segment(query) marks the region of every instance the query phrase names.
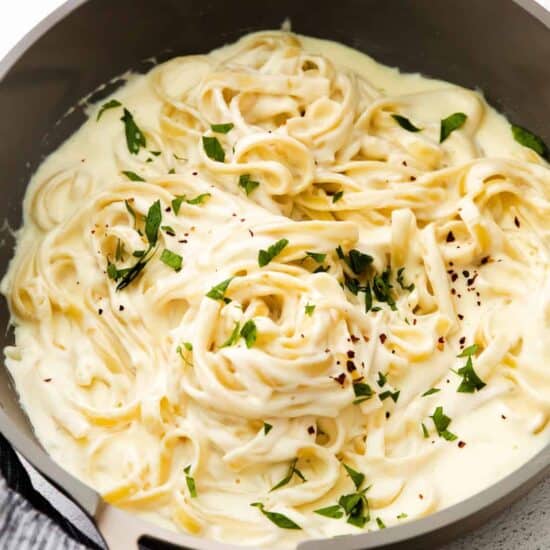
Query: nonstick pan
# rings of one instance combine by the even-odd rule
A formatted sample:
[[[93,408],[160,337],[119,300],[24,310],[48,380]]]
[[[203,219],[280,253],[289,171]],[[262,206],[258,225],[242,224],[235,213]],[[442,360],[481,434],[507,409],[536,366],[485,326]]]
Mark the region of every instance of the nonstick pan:
[[[241,0],[77,0],[68,2],[35,28],[0,64],[0,194],[0,216],[11,228],[20,226],[22,200],[28,180],[40,161],[74,132],[85,119],[82,97],[90,96],[87,101],[99,101],[119,85],[115,78],[129,69],[144,72],[154,64],[177,55],[207,52],[252,31],[276,28],[288,17],[297,32],[338,41],[370,54],[380,62],[482,90],[490,103],[516,123],[529,128],[550,144],[550,16],[530,0],[348,0],[314,1],[280,0],[272,2]],[[97,493],[65,472],[48,457],[35,438],[6,370],[0,367],[0,431],[21,454],[93,519],[110,550],[132,550],[139,543],[149,548],[226,549],[237,547],[165,531],[103,502]],[[522,467],[481,493],[423,519],[372,533],[301,543],[298,550],[407,549],[430,549],[483,523],[543,479],[550,470],[550,445]],[[12,253],[13,237],[5,230],[0,249],[0,272],[4,273]],[[0,305],[0,326],[7,329],[9,316],[5,302]],[[13,343],[12,332],[0,329],[0,347]]]

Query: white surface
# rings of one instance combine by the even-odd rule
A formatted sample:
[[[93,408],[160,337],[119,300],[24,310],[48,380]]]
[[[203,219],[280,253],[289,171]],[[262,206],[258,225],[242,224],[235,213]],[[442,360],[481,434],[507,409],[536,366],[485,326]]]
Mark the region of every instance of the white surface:
[[[549,547],[550,533],[550,522],[547,517],[548,499],[550,492],[550,479],[543,483],[526,498],[517,503],[506,512],[472,534],[446,546],[444,550],[506,550],[514,548],[525,550],[541,550]],[[0,0],[0,59],[31,29],[42,19],[65,1],[63,0],[16,0],[12,2]],[[42,482],[34,475],[33,482],[63,511],[82,529],[93,537],[84,519],[78,518],[71,504],[55,496],[56,491],[47,487],[47,482]],[[550,0],[536,0],[543,6],[550,11]]]

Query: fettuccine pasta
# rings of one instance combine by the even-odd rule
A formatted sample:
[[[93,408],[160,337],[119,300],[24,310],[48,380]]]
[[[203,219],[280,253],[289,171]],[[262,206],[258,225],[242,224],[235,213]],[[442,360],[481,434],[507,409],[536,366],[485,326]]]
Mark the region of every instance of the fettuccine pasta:
[[[480,93],[392,69],[346,47],[282,32],[252,34],[212,54],[177,57],[129,81],[103,104],[91,107],[89,121],[39,168],[28,189],[14,258],[2,286],[12,313],[17,343],[5,349],[6,362],[40,442],[60,465],[99,491],[107,501],[167,527],[220,540],[268,548],[292,547],[305,538],[321,538],[387,527],[422,517],[467,497],[507,475],[549,442],[550,366],[550,175],[544,142],[525,129],[513,126],[488,106]]]

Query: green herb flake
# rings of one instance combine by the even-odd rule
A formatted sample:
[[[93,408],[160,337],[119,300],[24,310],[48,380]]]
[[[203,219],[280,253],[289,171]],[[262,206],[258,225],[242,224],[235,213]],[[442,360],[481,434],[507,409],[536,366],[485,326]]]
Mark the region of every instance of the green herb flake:
[[[115,252],[115,257],[116,261],[122,261],[125,250],[124,247],[124,243],[119,239],[117,239],[117,244]]]
[[[191,342],[183,342],[183,345],[187,351],[191,351],[193,350],[193,346]]]
[[[351,480],[352,480],[357,490],[359,490],[365,479],[365,475],[355,470],[349,466],[345,464],[343,464],[344,467]]]
[[[442,391],[438,388],[430,388],[421,395],[421,397],[428,396],[436,393],[440,391]]]
[[[145,233],[149,243],[151,247],[155,245],[157,241],[158,237],[158,231],[161,223],[162,217],[160,201],[156,200],[151,206],[148,211],[145,221]]]
[[[354,394],[356,398],[353,402],[354,404],[358,404],[371,398],[374,394],[374,392],[368,383],[358,382],[353,384]]]
[[[401,115],[395,114],[391,114],[392,118],[404,129],[410,132],[417,132],[421,131],[421,128],[416,127],[409,119]]]
[[[194,478],[189,475],[188,475],[190,471],[190,466],[187,466],[184,470],[184,471],[186,475],[186,482],[191,498],[197,498],[197,494],[195,482]]]
[[[344,514],[341,506],[337,504],[338,505],[334,505],[315,510],[314,509],[314,513],[330,518],[334,519],[338,519],[342,518]]]
[[[309,316],[312,316],[316,306],[313,304],[306,304],[305,309],[305,314]]]
[[[105,111],[122,106],[121,102],[115,99],[112,99],[102,105],[97,115],[96,120],[97,121],[99,121]]]
[[[273,523],[280,528],[287,529],[295,530],[299,530],[302,528],[289,518],[281,513],[271,512],[267,511],[262,503],[256,502],[250,505],[259,508],[263,515],[269,519]]]
[[[513,136],[516,142],[535,151],[538,154],[545,159],[550,160],[549,150],[545,142],[538,136],[526,129],[517,125],[512,125],[511,128]]]
[[[368,488],[363,491],[341,496],[338,502],[345,512],[348,517],[347,522],[357,527],[362,528],[369,521],[370,517],[368,502],[364,494]]]
[[[397,309],[392,294],[393,285],[390,282],[391,270],[388,266],[381,274],[375,276],[373,280],[372,285],[374,295],[378,301],[387,303],[393,311]]]
[[[306,256],[311,258],[316,262],[320,264],[323,263],[326,258],[326,253],[319,253],[307,251]]]
[[[272,425],[266,422],[265,421],[263,425],[264,435],[268,435],[268,434],[271,430],[273,427]]]
[[[400,513],[400,514],[395,517],[399,520],[401,519],[405,519],[408,518],[408,514],[404,513]]]
[[[240,324],[239,322],[235,322],[234,327],[232,332],[226,341],[222,344],[221,348],[232,346],[236,344],[239,338],[240,328]]]
[[[206,201],[211,197],[211,193],[203,193],[191,199],[185,199],[185,203],[192,205],[198,205],[202,204]]]
[[[344,192],[342,191],[337,191],[332,197],[332,202],[335,203],[342,199]]]
[[[220,124],[213,124],[211,125],[211,129],[212,131],[217,133],[226,134],[234,128],[234,124],[232,123],[224,123]]]
[[[260,184],[258,181],[254,181],[250,179],[250,174],[244,174],[239,177],[238,184],[245,192],[248,197]]]
[[[415,287],[414,283],[411,283],[408,285],[405,284],[403,272],[404,274],[404,267],[402,267],[397,270],[396,279],[398,283],[402,289],[411,292],[413,291]]]
[[[118,280],[119,276],[119,272],[114,263],[108,262],[107,269],[107,273],[110,279],[117,280]]]
[[[282,251],[290,242],[285,238],[278,241],[272,245],[266,250],[260,250],[258,254],[258,261],[259,267],[263,267],[269,264],[275,257],[279,255]]]
[[[423,422],[422,421],[421,425],[424,438],[429,438],[429,432],[427,428]]]
[[[473,345],[466,347],[457,357],[461,358],[464,357],[469,357],[476,354],[478,352],[479,348],[478,344],[473,344]]]
[[[203,147],[206,154],[212,160],[220,162],[224,162],[225,158],[225,153],[219,141],[216,137],[211,137],[203,136],[202,139]]]
[[[162,230],[171,236],[175,236],[175,231],[172,227],[167,225],[163,225],[162,227],[161,225],[161,230]]]
[[[140,258],[144,256],[146,251],[144,250],[136,250],[131,254],[135,257]]]
[[[461,112],[457,112],[449,116],[441,121],[440,130],[440,143],[444,142],[449,136],[452,132],[462,127],[467,119],[467,115]]]
[[[294,458],[290,464],[286,476],[273,487],[270,491],[270,493],[288,484],[292,479],[295,474],[298,477],[305,483],[306,479],[300,471],[296,467],[297,462],[299,458]]]
[[[239,335],[244,338],[247,348],[251,348],[256,341],[257,337],[257,328],[255,322],[250,318],[243,326]]]
[[[139,175],[134,172],[130,171],[122,171],[123,174],[130,180],[136,182],[144,182],[145,180]]]
[[[135,229],[137,225],[137,217],[135,212],[130,204],[128,200],[124,200],[126,209],[131,216],[133,220],[134,224]]]
[[[451,422],[451,418],[445,415],[441,406],[438,406],[431,417],[434,423],[434,425],[439,436],[449,441],[452,441],[457,439],[456,435],[452,433],[447,429]]]
[[[388,390],[379,394],[379,397],[381,401],[383,401],[388,398],[390,397],[395,403],[397,402],[400,394],[400,390],[392,392]]]
[[[225,297],[225,293],[228,289],[229,285],[233,279],[233,277],[225,280],[210,289],[206,295],[208,297],[214,300],[221,300],[228,303],[228,298]]]
[[[160,257],[160,259],[164,264],[178,272],[182,269],[182,256],[167,249],[164,249]]]
[[[123,116],[121,119],[125,126],[125,133],[128,150],[133,154],[137,154],[141,147],[146,147],[146,138],[135,122],[132,114],[125,107]]]
[[[171,168],[168,172],[168,174],[172,175],[176,173],[174,168]]]
[[[463,377],[463,379],[456,392],[465,393],[473,393],[480,390],[487,385],[481,380],[473,368],[473,363],[470,355],[467,360],[466,365],[458,370],[458,374]]]
[[[385,523],[383,521],[380,517],[376,517],[376,522],[380,530],[381,529],[385,529],[386,527]]]
[[[371,310],[375,311],[374,310],[373,305],[373,300],[371,287],[369,283],[367,283],[364,288],[365,294],[365,313],[367,313]]]
[[[171,201],[171,203],[172,209],[175,215],[178,215],[181,207],[181,205],[185,198],[185,196],[176,196],[176,198]]]
[[[383,387],[387,382],[387,375],[382,373],[383,372],[378,371],[378,376],[377,383],[379,387]]]

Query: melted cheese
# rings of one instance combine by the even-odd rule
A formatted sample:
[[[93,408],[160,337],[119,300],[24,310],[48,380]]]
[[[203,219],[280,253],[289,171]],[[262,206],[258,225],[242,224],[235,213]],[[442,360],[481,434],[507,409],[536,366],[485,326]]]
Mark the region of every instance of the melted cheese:
[[[292,547],[301,539],[362,532],[361,528],[314,512],[357,490],[342,464],[364,474],[372,519],[362,529],[375,528],[378,517],[388,526],[422,517],[472,495],[516,469],[548,442],[550,399],[549,169],[542,159],[513,140],[508,123],[475,92],[380,65],[367,56],[340,45],[284,33],[254,34],[209,55],[175,58],[144,76],[133,76],[113,95],[133,116],[147,143],[136,155],[129,152],[120,107],[109,109],[96,121],[99,105],[91,108],[89,121],[41,165],[28,188],[15,256],[2,283],[16,329],[16,345],[5,349],[7,364],[40,442],[62,466],[102,493],[108,501],[170,528],[256,547]],[[122,270],[140,261],[132,252],[148,249],[143,219],[155,201],[160,201],[162,220],[154,255],[127,288],[117,290]],[[476,343],[471,365],[486,386],[471,393],[458,392],[467,358],[456,355]],[[440,144],[440,121],[459,111],[467,121]],[[301,530],[282,529],[270,521],[253,502],[293,520]],[[207,157],[202,137],[217,138],[224,152],[224,162]],[[338,256],[339,245],[346,257],[352,249],[372,256],[365,270]],[[257,255],[284,238],[289,243],[262,268]],[[442,438],[431,417],[439,406],[451,420]],[[183,259],[178,272],[159,259],[165,248]],[[299,473],[280,489],[271,491],[295,460]],[[207,296],[210,289],[229,279],[223,300]],[[420,131],[402,129],[391,114],[407,117]],[[374,395],[357,403],[358,384],[368,384]],[[244,176],[260,184],[247,195],[238,182]],[[382,275],[389,267],[390,300],[384,301]],[[371,310],[366,311],[366,287],[377,286]],[[232,123],[229,133],[214,132],[210,125]],[[255,339],[240,332],[247,322],[257,330]],[[145,181],[132,181],[124,172],[133,172]],[[194,479],[197,497],[190,491],[189,478]]]

